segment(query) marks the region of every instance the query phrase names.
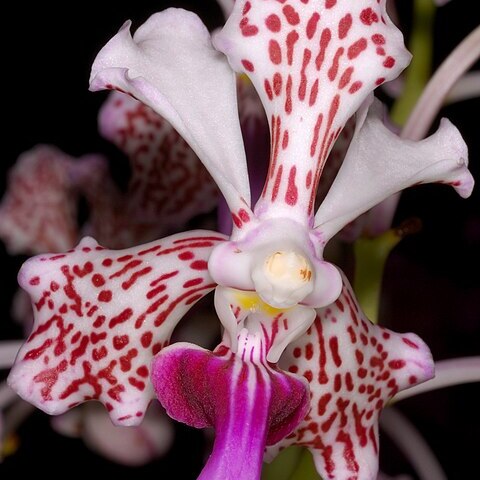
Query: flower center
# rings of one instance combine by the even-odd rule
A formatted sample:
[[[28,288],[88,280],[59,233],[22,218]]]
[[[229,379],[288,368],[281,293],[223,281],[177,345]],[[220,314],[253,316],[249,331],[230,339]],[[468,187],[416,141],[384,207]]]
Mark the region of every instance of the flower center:
[[[255,289],[263,301],[276,308],[288,308],[298,303],[306,297],[313,289],[312,272],[312,267],[309,261],[302,255],[294,251],[277,251],[265,259],[262,265],[256,266],[252,273],[252,279],[255,285]]]

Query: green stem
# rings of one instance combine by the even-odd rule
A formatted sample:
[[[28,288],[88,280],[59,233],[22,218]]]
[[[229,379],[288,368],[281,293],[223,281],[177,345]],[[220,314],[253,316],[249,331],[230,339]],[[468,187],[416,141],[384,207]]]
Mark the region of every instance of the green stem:
[[[413,56],[411,63],[405,72],[405,82],[402,94],[393,105],[391,113],[392,122],[402,127],[407,121],[431,76],[433,51],[433,33],[436,8],[433,0],[414,0],[412,29],[408,47]],[[388,232],[376,239],[361,238],[355,243],[356,263],[356,270],[354,286],[359,301],[368,318],[374,323],[378,322],[382,282],[385,263],[391,250],[400,239],[394,232]]]
[[[368,318],[374,323],[378,323],[378,315],[384,266],[391,251],[401,238],[395,231],[390,230],[375,238],[369,238],[361,237],[354,244],[356,261],[354,285],[356,294],[359,299],[363,310]]]
[[[293,474],[299,465],[303,453],[303,449],[299,447],[289,447],[284,450],[269,464],[264,464],[262,475],[262,480],[290,480]]]
[[[289,478],[289,480],[322,480],[318,474],[311,453],[306,449],[304,449],[301,455],[300,460],[296,469],[293,473]]]
[[[299,447],[289,447],[281,452],[270,465],[264,465],[262,480],[322,480],[316,470],[312,455],[307,449]]]
[[[405,82],[403,92],[401,96],[395,103],[392,109],[391,116],[392,120],[399,126],[403,126],[406,122],[430,77],[432,68],[433,39],[434,19],[436,8],[433,0],[414,0],[413,13],[413,22],[411,35],[408,46],[413,56],[411,63],[405,72]]]

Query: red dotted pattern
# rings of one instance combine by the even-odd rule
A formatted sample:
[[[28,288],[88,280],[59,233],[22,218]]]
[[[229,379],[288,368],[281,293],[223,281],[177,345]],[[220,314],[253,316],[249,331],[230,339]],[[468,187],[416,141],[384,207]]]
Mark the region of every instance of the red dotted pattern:
[[[306,378],[310,385],[311,396],[309,413],[298,428],[274,449],[278,450],[292,444],[306,446],[312,451],[320,475],[326,479],[375,479],[378,466],[378,415],[388,400],[399,391],[429,378],[433,375],[433,365],[429,350],[415,334],[400,335],[370,323],[360,309],[350,286],[345,279],[343,291],[338,300],[330,306],[319,310],[314,324],[302,338],[288,348],[282,362],[283,368]]]
[[[355,2],[347,1],[305,0],[300,3],[292,0],[245,0],[236,2],[234,18],[239,30],[234,33],[231,26],[227,26],[224,35],[230,36],[228,55],[252,80],[260,94],[269,118],[271,130],[271,150],[270,167],[261,202],[266,204],[279,203],[294,210],[297,217],[313,214],[317,186],[328,154],[348,118],[353,114],[367,94],[379,84],[397,74],[395,56],[398,52],[397,37],[390,43],[391,33],[395,30],[383,17],[384,1],[360,0]]]
[[[21,286],[29,293],[33,304],[35,320],[33,330],[22,349],[9,380],[21,396],[50,413],[59,413],[87,400],[98,399],[106,406],[114,422],[127,425],[138,424],[153,394],[147,380],[152,356],[168,344],[171,332],[178,321],[194,303],[215,287],[207,271],[207,261],[213,247],[225,239],[221,235],[200,231],[177,235],[146,245],[122,251],[106,250],[90,238],[85,239],[74,249],[65,254],[34,257],[25,264],[20,273]]]
[[[216,185],[196,155],[169,123],[144,104],[127,95],[115,92],[109,98],[103,109],[101,117],[101,129],[106,137],[118,146],[129,158],[132,170],[132,174],[127,193],[123,215],[135,220],[137,224],[158,224],[160,219],[164,229],[180,227],[196,215],[210,211],[216,206],[218,194]]]
[[[8,187],[0,208],[0,236],[5,242],[11,253],[38,253],[48,251],[61,251],[67,249],[77,241],[77,213],[76,204],[77,198],[68,174],[72,159],[53,147],[45,146],[39,146],[21,156],[9,174]]]
[[[87,221],[82,230],[82,234],[87,234],[92,236],[103,245],[109,248],[125,248],[147,242],[163,236],[164,232],[161,222],[142,223],[139,218],[129,214],[127,205],[129,196],[122,194],[111,176],[106,162],[93,164],[88,168],[80,162],[73,167],[74,175],[77,187],[86,200],[89,208],[89,215]],[[76,245],[77,238],[70,246]]]

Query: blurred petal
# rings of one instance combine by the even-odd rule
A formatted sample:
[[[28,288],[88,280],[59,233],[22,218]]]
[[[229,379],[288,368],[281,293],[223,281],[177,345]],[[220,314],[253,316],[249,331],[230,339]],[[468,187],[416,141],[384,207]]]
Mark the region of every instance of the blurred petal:
[[[13,255],[17,254],[38,253],[65,250],[75,244],[77,238],[76,195],[69,177],[69,167],[74,160],[53,146],[40,145],[21,155],[9,173],[7,190],[0,206],[0,236],[6,244],[8,252]]]
[[[412,480],[412,477],[408,475],[398,475],[393,477],[382,472],[379,472],[377,479],[378,480]]]
[[[232,13],[222,31],[214,37],[214,45],[227,55],[232,68],[249,76],[254,84],[265,107],[271,130],[272,146],[269,173],[262,197],[254,210],[260,216],[290,216],[301,222],[311,221],[318,182],[328,153],[348,118],[355,112],[368,94],[380,84],[397,76],[411,59],[404,47],[401,33],[390,21],[385,10],[385,1],[364,0],[353,2],[346,0],[324,2],[319,0],[304,3],[298,8],[284,2],[257,0],[237,0]]]
[[[39,256],[26,261],[19,274],[19,283],[31,296],[35,316],[34,329],[20,353],[9,377],[9,384],[26,400],[50,414],[59,414],[87,400],[98,399],[106,406],[114,424],[135,425],[141,421],[153,393],[148,382],[150,358],[168,343],[173,328],[194,303],[215,288],[207,271],[207,260],[213,247],[224,239],[221,235],[205,231],[194,231],[176,235],[145,245],[122,251],[106,250],[90,238],[85,238],[75,249],[64,254]]]
[[[72,166],[71,175],[78,189],[85,196],[88,206],[89,214],[86,222],[82,228],[83,235],[92,236],[98,240],[104,246],[115,249],[126,248],[148,242],[160,238],[166,234],[168,230],[159,217],[154,221],[144,221],[139,213],[129,211],[130,192],[123,194],[112,178],[106,159],[99,157],[87,157]]]
[[[224,14],[225,19],[227,19],[231,13],[233,9],[235,2],[235,0],[217,0],[217,2],[220,6]]]
[[[0,369],[9,369],[13,364],[16,356],[23,342],[22,340],[13,340],[9,341],[0,341]]]
[[[426,139],[418,142],[402,139],[390,131],[382,122],[383,110],[380,102],[376,101],[371,107],[364,122],[356,127],[356,132],[341,168],[333,184],[315,217],[315,224],[325,242],[351,221],[372,207],[397,192],[413,185],[434,182],[451,184],[462,197],[469,197],[473,188],[474,180],[468,169],[468,153],[466,145],[457,129],[448,120],[443,119],[437,132]]]
[[[25,338],[32,331],[33,321],[33,312],[31,303],[30,299],[28,295],[25,291],[20,288],[18,288],[14,295],[12,303],[11,311],[11,315],[14,321],[21,326]]]
[[[440,7],[445,5],[445,4],[449,3],[450,0],[434,0],[435,4]]]
[[[417,140],[424,138],[448,93],[456,82],[480,57],[480,26],[478,26],[457,46],[436,71],[423,92],[408,120],[402,132],[402,137]]]
[[[289,346],[280,362],[281,366],[289,371],[303,376],[309,381],[311,396],[309,413],[294,433],[268,451],[269,457],[274,456],[280,448],[295,444],[305,446],[311,450],[319,473],[323,478],[375,480],[378,468],[378,416],[385,403],[399,391],[431,378],[434,372],[432,358],[427,346],[414,334],[398,334],[370,323],[360,310],[349,285],[344,277],[344,291],[335,303],[318,311],[317,319],[307,334]]]
[[[150,405],[140,426],[128,427],[115,426],[103,408],[96,401],[79,406],[61,415],[52,418],[51,424],[58,433],[65,436],[75,438],[81,438],[90,449],[97,454],[109,460],[123,465],[134,466],[144,465],[166,453],[173,443],[174,432],[172,423],[158,403],[154,402]]]
[[[14,391],[8,386],[6,382],[1,382],[0,385],[0,412],[7,406],[13,402],[17,397]]]
[[[450,104],[480,97],[480,71],[476,71],[467,73],[460,78],[457,81],[449,92],[446,101]]]
[[[207,29],[195,14],[179,9],[169,9],[151,16],[136,32],[132,39],[129,30],[130,22],[126,23],[119,32],[99,53],[92,67],[90,88],[94,91],[109,88],[114,88],[129,93],[152,108],[170,122],[195,151],[222,191],[232,211],[249,206],[250,196],[246,163],[238,117],[236,95],[235,76],[224,57],[213,49]]]
[[[100,111],[99,126],[102,135],[120,148],[129,158],[132,171],[132,175],[127,193],[124,215],[134,219],[135,223],[144,224],[161,225],[164,230],[177,229],[196,215],[209,212],[216,206],[218,194],[215,184],[196,155],[169,123],[144,104],[127,95],[117,92],[112,92]]]
[[[125,204],[126,200],[115,183],[110,173],[107,160],[101,157],[88,157],[76,163],[71,167],[71,177],[80,193],[84,196],[88,205],[89,214],[86,222],[82,228],[82,234],[95,237],[99,243],[108,248],[125,248],[158,238],[162,235],[145,235],[136,223],[135,217],[127,215]],[[159,226],[155,233],[162,233]]]
[[[171,421],[156,402],[149,407],[141,425],[134,427],[123,427],[113,425],[110,419],[103,409],[97,403],[90,403],[84,406],[82,437],[86,445],[94,452],[110,460],[123,465],[134,466],[144,465],[166,453],[172,445],[174,436],[174,429]]]
[[[426,441],[411,422],[395,408],[389,408],[383,411],[380,420],[381,427],[400,449],[406,457],[417,473],[420,480],[447,480],[447,477],[437,459]]]
[[[83,405],[72,409],[60,415],[53,417],[50,422],[52,427],[57,433],[70,438],[80,438],[82,431],[82,424],[85,405]],[[103,409],[102,409],[104,417],[108,417]],[[112,424],[109,419],[110,424]]]

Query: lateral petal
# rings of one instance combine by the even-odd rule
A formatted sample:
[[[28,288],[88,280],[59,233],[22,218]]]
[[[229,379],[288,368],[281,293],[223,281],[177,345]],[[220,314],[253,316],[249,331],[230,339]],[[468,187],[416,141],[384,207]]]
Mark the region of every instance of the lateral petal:
[[[27,261],[19,272],[19,282],[31,297],[35,317],[33,331],[20,351],[9,376],[9,383],[21,397],[50,414],[59,414],[87,400],[96,399],[106,406],[114,423],[120,425],[136,425],[141,421],[152,396],[152,390],[148,380],[151,358],[168,343],[173,328],[192,305],[215,287],[207,270],[207,261],[213,247],[225,239],[220,234],[200,230],[175,235],[146,245],[119,251],[106,250],[89,237],[84,238],[76,248],[64,254],[37,256]]]

